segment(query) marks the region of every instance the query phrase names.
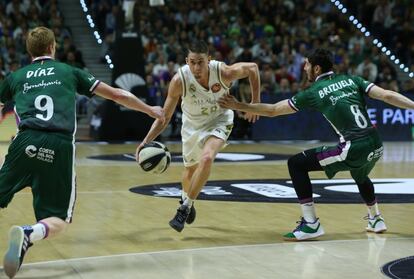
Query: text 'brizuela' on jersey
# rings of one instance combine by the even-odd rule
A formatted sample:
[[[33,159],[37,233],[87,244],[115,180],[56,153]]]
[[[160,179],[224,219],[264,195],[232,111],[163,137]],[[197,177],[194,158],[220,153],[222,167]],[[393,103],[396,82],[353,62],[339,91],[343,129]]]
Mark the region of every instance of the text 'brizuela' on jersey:
[[[321,112],[330,123],[340,138],[341,142],[365,136],[376,131],[369,119],[366,107],[366,102],[364,97],[374,85],[374,84],[367,81],[357,76],[345,75],[337,75],[332,72],[328,72],[318,77],[316,81],[307,89],[297,94],[289,100],[289,104],[294,110],[311,109]]]
[[[58,62],[47,56],[35,58],[32,63],[7,76],[4,81],[0,84],[0,102],[5,103],[13,100],[15,103],[15,110],[20,120],[19,129],[29,129],[58,132],[69,134],[73,134],[76,130],[76,93],[91,97],[99,82],[95,77],[82,70],[63,63]]]

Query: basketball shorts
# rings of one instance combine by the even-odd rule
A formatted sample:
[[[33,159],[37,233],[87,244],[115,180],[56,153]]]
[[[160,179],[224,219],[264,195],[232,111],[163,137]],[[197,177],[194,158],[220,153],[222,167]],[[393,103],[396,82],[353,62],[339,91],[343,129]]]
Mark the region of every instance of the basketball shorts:
[[[378,133],[373,133],[368,136],[363,137],[341,143],[335,146],[322,146],[315,149],[316,155],[319,162],[329,179],[330,178],[334,177],[337,172],[344,171],[350,171],[351,175],[356,182],[364,182],[375,165],[382,155],[383,153],[383,147],[380,139]]]
[[[226,142],[232,130],[233,126],[233,118],[229,118],[226,114],[215,119],[207,125],[200,127],[195,127],[189,124],[189,122],[185,122],[182,127],[181,131],[182,139],[182,151],[184,166],[189,167],[199,163],[202,153],[204,145],[207,139],[212,136],[219,138]]]
[[[5,208],[10,202],[15,194],[27,186],[31,187],[33,198],[33,204],[35,216],[38,221],[49,217],[57,217],[69,223],[71,222],[76,195],[74,159],[75,147],[71,136],[66,134],[45,132],[27,129],[19,132],[10,145],[3,165],[0,170],[0,207]]]

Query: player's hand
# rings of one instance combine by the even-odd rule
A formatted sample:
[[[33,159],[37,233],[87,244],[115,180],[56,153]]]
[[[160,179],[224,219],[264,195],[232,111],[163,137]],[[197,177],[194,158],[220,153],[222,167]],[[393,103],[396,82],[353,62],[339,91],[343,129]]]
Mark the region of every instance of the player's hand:
[[[248,120],[247,121],[251,123],[254,123],[259,119],[259,115],[253,114],[255,113],[247,112],[246,112],[244,116],[244,119]]]
[[[225,94],[227,95],[223,95],[218,101],[218,105],[219,103],[220,107],[229,109],[233,109],[237,110],[239,102],[235,97],[229,94]]]
[[[150,112],[149,111],[148,115],[154,118],[159,119],[163,124],[165,121],[165,113],[163,108],[159,106],[152,106]]]
[[[141,142],[136,149],[135,158],[138,163],[139,159],[139,154],[140,150],[144,147],[145,143],[146,142]]]

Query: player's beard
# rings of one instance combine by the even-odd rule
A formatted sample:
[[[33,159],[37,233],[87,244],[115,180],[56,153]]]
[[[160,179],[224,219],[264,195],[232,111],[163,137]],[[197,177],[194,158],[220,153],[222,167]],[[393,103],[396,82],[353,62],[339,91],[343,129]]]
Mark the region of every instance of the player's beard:
[[[310,83],[314,82],[315,78],[313,77],[312,73],[307,73],[309,72],[306,73],[308,82],[312,82]]]
[[[316,79],[316,75],[314,71],[313,72],[313,68],[312,68],[308,71],[306,71],[307,78],[309,82],[313,83]]]

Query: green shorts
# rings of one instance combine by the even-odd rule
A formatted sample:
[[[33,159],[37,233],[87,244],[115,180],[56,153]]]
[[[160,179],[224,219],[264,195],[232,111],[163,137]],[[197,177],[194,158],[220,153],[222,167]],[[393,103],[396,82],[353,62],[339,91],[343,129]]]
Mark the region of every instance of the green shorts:
[[[57,217],[69,223],[71,222],[76,196],[76,186],[74,162],[75,145],[74,147],[73,137],[65,134],[39,131],[33,130],[20,131],[9,147],[4,163],[0,170],[0,207],[5,208],[10,202],[15,194],[24,188],[28,186],[32,188],[33,200],[33,205],[37,221],[50,217]]]
[[[334,146],[322,146],[315,149],[316,155],[319,162],[329,179],[330,178],[334,177],[337,172],[344,171],[350,171],[352,178],[357,182],[363,183],[375,165],[382,155],[383,151],[383,146],[378,134],[376,132],[367,136],[344,142]]]

